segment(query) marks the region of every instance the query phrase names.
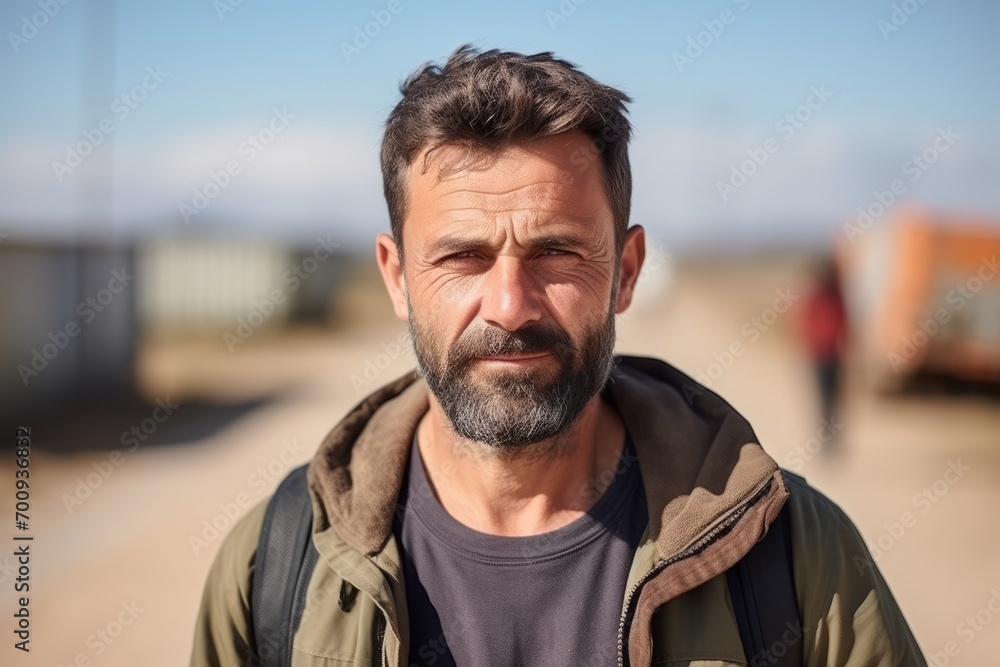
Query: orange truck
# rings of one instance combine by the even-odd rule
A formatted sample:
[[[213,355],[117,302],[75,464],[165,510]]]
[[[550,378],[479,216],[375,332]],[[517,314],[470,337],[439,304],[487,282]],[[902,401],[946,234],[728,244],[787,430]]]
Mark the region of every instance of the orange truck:
[[[918,375],[1000,384],[1000,219],[935,213],[923,208],[909,207],[866,225],[863,219],[846,223],[837,250],[851,336],[867,380],[879,389],[898,389]]]

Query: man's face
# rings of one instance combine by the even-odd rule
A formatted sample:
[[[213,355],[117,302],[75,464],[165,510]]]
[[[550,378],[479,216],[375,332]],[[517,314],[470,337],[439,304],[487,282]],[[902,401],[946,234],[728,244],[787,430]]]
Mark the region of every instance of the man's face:
[[[424,171],[422,155],[409,171],[407,216],[402,230],[405,261],[395,284],[387,275],[389,237],[380,237],[380,264],[398,311],[408,319],[420,369],[458,435],[509,451],[549,438],[567,428],[604,384],[610,372],[615,341],[615,313],[624,309],[619,295],[613,219],[604,188],[601,163],[583,132],[570,132],[509,148],[484,162],[440,174],[440,161],[461,158],[453,149],[438,150]]]

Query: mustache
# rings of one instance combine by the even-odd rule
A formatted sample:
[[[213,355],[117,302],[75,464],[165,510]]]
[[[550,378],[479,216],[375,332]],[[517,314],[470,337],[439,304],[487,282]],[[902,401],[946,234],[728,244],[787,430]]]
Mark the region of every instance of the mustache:
[[[448,366],[455,369],[465,366],[475,357],[541,353],[546,352],[554,353],[564,362],[573,358],[576,352],[576,347],[566,332],[552,324],[538,324],[524,327],[512,332],[495,327],[481,328],[465,334],[454,343],[448,353]]]

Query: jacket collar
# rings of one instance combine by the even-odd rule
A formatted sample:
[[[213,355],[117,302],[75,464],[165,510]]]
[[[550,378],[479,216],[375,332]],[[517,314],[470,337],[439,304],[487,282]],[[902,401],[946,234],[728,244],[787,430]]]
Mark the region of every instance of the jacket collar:
[[[648,536],[655,541],[656,560],[666,559],[691,545],[776,476],[777,463],[764,452],[748,422],[720,397],[661,360],[624,356],[618,358],[604,391],[617,408],[635,444],[647,498],[650,521]],[[317,533],[331,526],[348,546],[369,557],[384,549],[391,532],[414,431],[428,407],[428,387],[413,371],[367,396],[340,421],[325,438],[311,462],[308,473],[310,487],[318,500],[314,528]]]

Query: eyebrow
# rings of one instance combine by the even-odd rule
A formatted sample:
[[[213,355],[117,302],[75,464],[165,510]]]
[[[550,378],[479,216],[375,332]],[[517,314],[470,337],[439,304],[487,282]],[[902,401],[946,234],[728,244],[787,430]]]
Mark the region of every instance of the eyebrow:
[[[448,234],[437,239],[429,246],[428,253],[432,255],[457,253],[474,249],[482,245],[481,241],[458,234]]]
[[[451,233],[438,238],[430,246],[427,252],[431,255],[459,253],[480,248],[487,244],[483,239],[471,237],[458,233]],[[585,240],[578,235],[570,233],[540,235],[529,240],[529,245],[544,249],[565,249],[585,246]]]

